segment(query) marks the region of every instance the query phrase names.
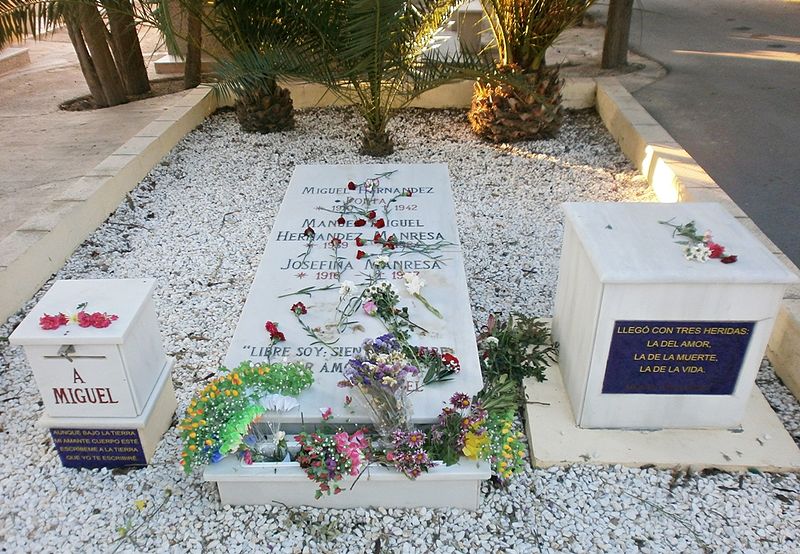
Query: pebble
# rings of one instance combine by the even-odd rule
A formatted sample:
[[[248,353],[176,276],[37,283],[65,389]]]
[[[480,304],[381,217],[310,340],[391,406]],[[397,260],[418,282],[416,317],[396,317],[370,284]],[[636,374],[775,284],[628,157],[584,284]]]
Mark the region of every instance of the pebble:
[[[557,139],[493,146],[478,141],[469,130],[463,110],[403,110],[390,124],[397,152],[382,161],[356,155],[360,119],[349,109],[299,110],[296,130],[276,135],[242,134],[231,112],[215,114],[178,144],[71,257],[54,278],[119,278],[149,276],[158,280],[155,300],[167,353],[179,359],[174,374],[180,411],[184,410],[199,376],[214,371],[224,356],[295,163],[448,163],[475,322],[479,326],[492,311],[551,316],[562,233],[561,201],[653,201],[652,192],[619,150],[594,112],[569,113]],[[120,552],[378,552],[424,552],[796,552],[800,547],[800,482],[796,475],[741,475],[724,474],[688,476],[675,481],[671,471],[586,465],[527,470],[507,490],[485,484],[480,510],[342,510],[288,509],[281,506],[221,507],[215,489],[196,474],[186,477],[176,464],[181,446],[174,428],[166,433],[149,467],[122,474],[104,470],[71,470],[61,467],[44,430],[35,425],[42,412],[39,395],[21,349],[0,341],[0,444],[3,450],[0,465],[0,543],[4,552]],[[757,382],[795,439],[800,437],[800,407],[765,361]],[[118,543],[118,530],[130,518],[138,524],[143,514],[151,517],[136,534],[136,543]],[[53,281],[49,281],[22,310],[0,326],[0,337],[8,335]],[[167,487],[174,493],[160,512],[153,511]],[[150,500],[142,515],[133,506],[137,498]]]

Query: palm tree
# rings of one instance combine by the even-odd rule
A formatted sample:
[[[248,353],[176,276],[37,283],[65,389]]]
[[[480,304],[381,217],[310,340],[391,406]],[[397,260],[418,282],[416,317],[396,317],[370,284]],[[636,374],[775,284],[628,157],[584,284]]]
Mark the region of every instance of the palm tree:
[[[267,85],[277,76],[323,84],[334,94],[355,106],[365,123],[361,144],[362,153],[375,156],[389,155],[395,146],[386,127],[395,109],[405,106],[422,93],[453,79],[478,74],[491,66],[490,62],[470,53],[458,56],[443,54],[431,48],[431,41],[445,26],[461,0],[319,0],[315,2],[300,0],[272,0],[279,5],[289,34],[283,42],[263,51],[243,50],[220,62],[217,87],[223,93],[245,93],[262,84]]]
[[[285,44],[291,35],[288,25],[283,3],[275,0],[216,0],[212,2],[203,2],[199,0],[177,0],[176,2],[188,17],[189,30],[183,28],[180,23],[171,18],[167,9],[160,9],[151,22],[162,31],[168,43],[177,51],[177,43],[180,38],[187,42],[187,65],[192,48],[201,44],[202,36],[206,36],[206,44],[212,44],[217,48],[206,48],[205,52],[220,66],[227,60],[241,58],[259,58],[275,46]],[[220,92],[224,96],[235,92],[237,116],[244,131],[265,133],[290,129],[294,126],[292,101],[288,90],[278,86],[274,75],[269,75]],[[198,25],[193,38],[190,34],[192,22]]]
[[[504,142],[548,136],[559,130],[563,117],[561,94],[563,82],[559,75],[559,68],[546,66],[545,53],[561,33],[580,19],[593,0],[481,0],[493,37],[493,45],[497,50],[497,67],[499,73],[525,81],[529,84],[525,87],[491,79],[479,79],[476,83],[471,107],[468,117],[474,130],[479,136],[495,142]]]
[[[125,103],[129,95],[140,95],[151,90],[136,30],[136,11],[142,6],[129,0],[9,0],[0,0],[0,47],[16,40],[22,40],[30,34],[35,38],[52,31],[57,25],[64,24],[77,55],[83,74],[96,105],[102,107]]]

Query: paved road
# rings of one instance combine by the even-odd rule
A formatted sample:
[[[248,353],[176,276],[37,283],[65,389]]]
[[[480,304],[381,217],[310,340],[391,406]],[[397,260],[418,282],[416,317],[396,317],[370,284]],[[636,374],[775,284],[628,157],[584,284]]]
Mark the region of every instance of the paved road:
[[[634,96],[675,138],[796,265],[800,265],[800,1],[794,0],[636,0],[630,42],[633,49],[664,64],[669,72],[665,78],[635,92]]]

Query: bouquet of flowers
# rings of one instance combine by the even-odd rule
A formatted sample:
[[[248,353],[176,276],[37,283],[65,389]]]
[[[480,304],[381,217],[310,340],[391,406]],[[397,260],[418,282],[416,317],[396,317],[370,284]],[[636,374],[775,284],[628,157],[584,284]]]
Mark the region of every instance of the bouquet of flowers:
[[[362,345],[362,353],[349,361],[343,372],[345,379],[338,384],[344,387],[353,387],[360,393],[360,397],[370,412],[371,418],[376,430],[387,442],[391,440],[392,432],[397,429],[409,431],[409,419],[411,411],[411,405],[407,390],[409,384],[419,373],[418,368],[410,364],[403,352],[400,342],[390,333],[374,339],[367,339]]]
[[[488,459],[490,455],[490,442],[486,427],[487,411],[476,401],[472,401],[465,393],[456,393],[450,399],[449,406],[445,406],[431,430],[429,451],[438,459],[443,460],[447,466],[457,464],[461,455],[474,459]]]
[[[398,429],[393,433],[391,447],[385,454],[386,461],[410,479],[416,479],[422,472],[426,472],[437,464],[429,459],[429,455],[425,449],[426,435],[417,429],[407,432]]]
[[[239,367],[214,379],[197,392],[187,408],[185,416],[178,426],[184,446],[181,463],[188,474],[194,466],[219,462],[225,455],[238,450],[253,421],[264,412],[265,408],[260,401],[261,397],[269,393],[296,396],[314,382],[312,372],[303,363],[273,364],[253,364],[244,361]]]
[[[301,447],[296,460],[305,471],[309,479],[318,484],[318,488],[315,494],[316,499],[321,498],[323,494],[339,494],[342,490],[338,483],[347,475],[355,476],[359,474],[366,457],[368,442],[364,435],[363,430],[358,430],[351,435],[341,430],[334,435],[322,435],[315,433],[301,433],[294,438]]]

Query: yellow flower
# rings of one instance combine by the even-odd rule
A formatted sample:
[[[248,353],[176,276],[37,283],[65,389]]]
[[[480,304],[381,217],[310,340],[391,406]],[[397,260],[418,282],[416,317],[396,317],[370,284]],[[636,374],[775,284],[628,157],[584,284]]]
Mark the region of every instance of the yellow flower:
[[[205,444],[209,446],[213,445],[213,440],[209,439],[208,438],[205,442]]]
[[[233,390],[232,393],[233,396],[238,396],[239,394],[238,390]]]
[[[196,433],[195,432],[191,432],[189,435],[190,438],[194,438],[196,437]]]
[[[140,511],[144,510],[147,505],[147,500],[141,499],[139,499],[134,502],[136,509]]]
[[[465,445],[462,451],[464,455],[468,457],[468,458],[477,459],[485,449],[488,444],[489,438],[487,434],[477,435],[471,431],[467,433],[465,440]]]

